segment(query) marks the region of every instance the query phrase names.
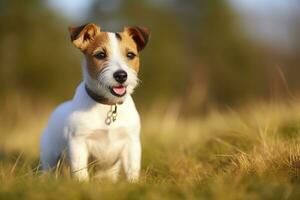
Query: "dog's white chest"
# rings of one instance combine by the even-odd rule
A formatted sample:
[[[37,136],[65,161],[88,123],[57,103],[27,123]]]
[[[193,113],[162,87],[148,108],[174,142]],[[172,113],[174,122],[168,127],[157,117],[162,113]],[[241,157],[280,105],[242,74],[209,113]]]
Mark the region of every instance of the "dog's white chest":
[[[109,125],[106,122],[112,110],[112,107],[108,105],[101,105],[90,107],[87,101],[84,105],[85,106],[77,105],[70,115],[68,122],[66,138],[74,137],[84,142],[87,146],[90,155],[96,158],[98,163],[101,165],[111,165],[119,159],[125,147],[129,144],[132,139],[139,139],[140,121],[138,113],[130,96],[122,105],[117,105],[116,120]],[[84,99],[89,99],[85,97]]]
[[[136,171],[140,171],[134,165],[140,166],[140,118],[132,99],[129,95],[122,104],[117,106],[116,120],[109,125],[105,123],[112,106],[96,103],[86,94],[83,83],[78,88],[74,99],[59,106],[52,115],[47,128],[41,140],[43,156],[43,163],[44,169],[48,166],[54,166],[55,160],[64,149],[68,149],[68,154],[70,161],[71,169],[77,173],[79,178],[87,177],[87,161],[89,156],[96,158],[95,163],[103,169],[109,169],[116,165],[119,161],[132,165]],[[138,176],[133,174],[132,177]],[[127,156],[130,154],[132,157]],[[52,156],[50,158],[46,156]]]
[[[117,161],[120,157],[123,150],[126,146],[128,142],[130,139],[130,133],[128,129],[124,127],[123,128],[121,127],[122,128],[104,129],[99,129],[95,130],[89,134],[86,135],[86,141],[88,148],[90,152],[97,160],[102,165],[111,165]]]

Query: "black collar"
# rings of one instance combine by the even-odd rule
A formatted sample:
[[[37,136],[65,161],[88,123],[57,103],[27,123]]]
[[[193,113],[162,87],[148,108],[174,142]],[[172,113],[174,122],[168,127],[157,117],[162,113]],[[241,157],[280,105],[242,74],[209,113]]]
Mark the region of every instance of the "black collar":
[[[98,103],[108,105],[116,105],[116,103],[113,103],[111,102],[106,98],[97,94],[90,89],[89,89],[87,85],[85,85],[85,89],[89,97]]]

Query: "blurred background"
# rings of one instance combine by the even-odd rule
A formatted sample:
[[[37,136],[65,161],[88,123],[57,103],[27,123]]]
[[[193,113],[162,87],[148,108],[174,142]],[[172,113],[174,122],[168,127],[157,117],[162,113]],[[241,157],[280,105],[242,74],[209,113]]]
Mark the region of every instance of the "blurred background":
[[[300,72],[300,0],[76,0],[0,0],[0,199],[55,199],[62,196],[67,199],[178,199],[300,199],[300,80],[299,76]],[[142,145],[143,151],[141,183],[132,185],[122,184],[81,184],[68,181],[69,174],[67,168],[57,168],[54,175],[57,180],[53,182],[51,177],[39,175],[39,143],[41,132],[46,125],[50,114],[57,105],[72,98],[78,84],[82,81],[81,64],[84,55],[71,43],[67,27],[71,25],[80,25],[89,22],[97,23],[105,31],[121,31],[123,26],[136,25],[148,27],[152,32],[149,44],[141,53],[140,85],[133,96],[142,117]],[[95,168],[95,162],[90,165],[92,175]]]
[[[81,61],[83,57],[79,51],[73,47],[70,41],[67,29],[67,25],[78,25],[90,22],[98,23],[105,31],[121,31],[125,25],[139,25],[149,27],[152,32],[150,43],[142,53],[142,62],[140,77],[142,81],[134,96],[139,108],[144,112],[153,105],[160,105],[184,115],[204,115],[210,107],[220,108],[238,106],[260,100],[283,100],[297,96],[300,88],[300,81],[298,77],[300,60],[299,54],[300,44],[300,2],[296,0],[201,0],[164,0],[134,0],[130,1],[114,0],[107,1],[101,0],[29,0],[25,1],[11,0],[0,0],[0,101],[2,105],[8,104],[16,97],[21,102],[26,99],[34,105],[41,101],[45,103],[57,104],[62,101],[72,98],[75,88],[81,80]]]

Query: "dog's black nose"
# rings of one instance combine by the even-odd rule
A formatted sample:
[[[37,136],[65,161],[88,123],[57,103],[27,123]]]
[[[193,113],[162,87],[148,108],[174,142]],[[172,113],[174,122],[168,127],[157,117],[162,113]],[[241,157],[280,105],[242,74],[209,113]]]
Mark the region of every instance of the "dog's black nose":
[[[116,71],[113,75],[114,79],[118,82],[120,83],[124,83],[127,79],[127,73],[123,70],[120,70]]]

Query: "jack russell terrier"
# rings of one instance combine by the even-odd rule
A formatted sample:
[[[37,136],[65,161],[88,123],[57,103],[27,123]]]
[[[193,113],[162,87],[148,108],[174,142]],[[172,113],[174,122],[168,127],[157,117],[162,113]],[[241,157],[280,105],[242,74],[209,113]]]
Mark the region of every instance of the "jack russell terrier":
[[[51,116],[47,127],[44,131],[42,135],[40,144],[41,148],[41,162],[43,171],[48,171],[56,167],[59,159],[63,151],[66,150],[68,159],[72,174],[79,180],[88,180],[88,159],[91,155],[95,158],[100,168],[100,177],[107,177],[116,182],[122,165],[128,181],[133,182],[137,181],[139,177],[141,166],[140,119],[131,95],[134,89],[138,84],[139,80],[137,76],[139,69],[139,53],[146,45],[148,41],[150,33],[147,28],[137,27],[127,27],[121,32],[114,33],[101,31],[100,27],[94,24],[87,24],[79,27],[69,27],[70,34],[72,43],[83,52],[85,59],[82,67],[83,71],[84,80],[77,88],[73,99],[58,106]]]

